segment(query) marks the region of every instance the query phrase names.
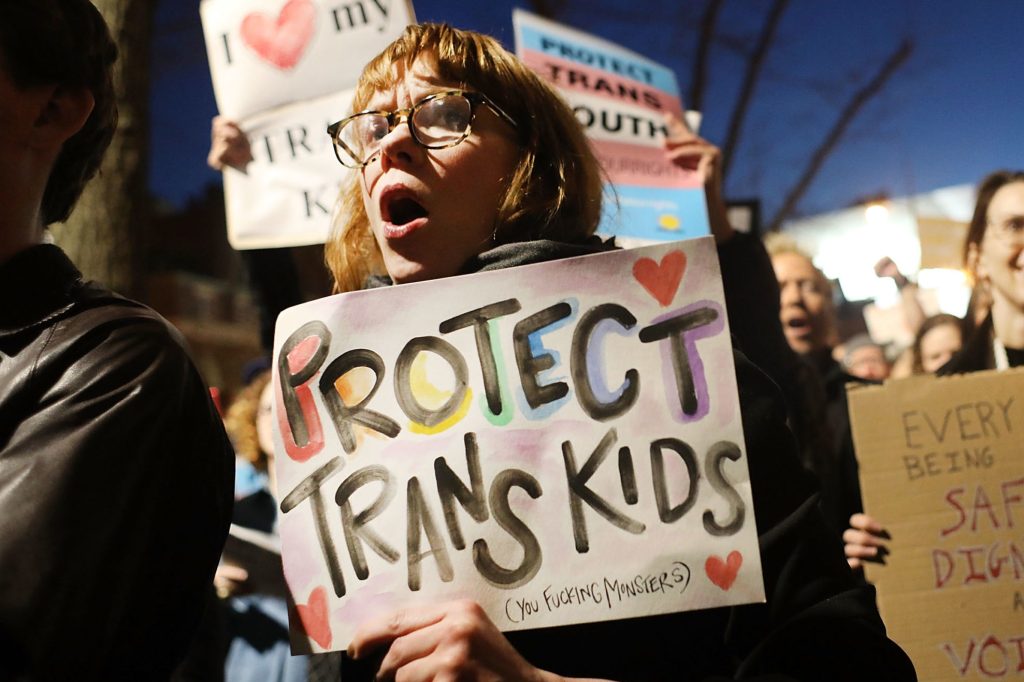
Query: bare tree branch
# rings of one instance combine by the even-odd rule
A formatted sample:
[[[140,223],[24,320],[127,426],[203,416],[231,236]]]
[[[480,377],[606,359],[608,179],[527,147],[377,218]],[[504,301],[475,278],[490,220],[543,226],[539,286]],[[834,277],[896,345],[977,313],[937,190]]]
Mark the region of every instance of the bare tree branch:
[[[709,0],[705,8],[700,24],[701,28],[699,33],[692,74],[690,92],[685,104],[688,109],[701,111],[703,107],[703,98],[706,87],[707,69],[707,59],[714,36],[717,17],[724,0]]]
[[[852,121],[865,104],[881,91],[887,81],[910,56],[913,50],[913,43],[905,38],[888,58],[875,76],[865,85],[855,93],[843,109],[838,119],[823,141],[815,151],[803,173],[768,226],[769,231],[778,231],[782,222],[793,211],[827,158],[837,145]]]
[[[730,120],[727,137],[722,149],[722,161],[723,177],[727,177],[731,164],[731,160],[738,144],[742,128],[756,84],[768,51],[774,39],[778,24],[790,0],[774,0],[763,25],[755,48],[750,58],[742,86]]]

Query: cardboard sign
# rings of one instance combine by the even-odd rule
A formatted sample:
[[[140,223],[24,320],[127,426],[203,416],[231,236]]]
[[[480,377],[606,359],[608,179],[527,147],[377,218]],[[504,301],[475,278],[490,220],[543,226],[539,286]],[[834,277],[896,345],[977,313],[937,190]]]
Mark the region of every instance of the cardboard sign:
[[[932,268],[961,269],[963,265],[963,246],[968,229],[968,223],[944,218],[932,217],[917,217],[917,224],[918,235],[921,246],[921,269]]]
[[[336,162],[326,131],[327,125],[350,114],[351,94],[366,63],[397,38],[414,18],[410,0],[202,0],[200,10],[216,100],[220,113],[236,121],[249,137],[255,161],[242,173],[229,169],[224,172],[229,241],[235,249],[269,248],[322,243],[327,240],[339,182],[347,171]]]
[[[608,199],[599,232],[652,241],[666,241],[709,234],[705,195],[695,171],[680,168],[667,159],[663,146],[667,131],[664,115],[669,112],[683,119],[683,107],[673,71],[618,45],[517,9],[513,12],[517,55],[529,66],[563,93],[593,144],[593,148],[611,183],[606,192]]]
[[[884,565],[868,565],[866,574],[878,589],[878,603],[889,634],[911,656],[921,680],[950,680],[1017,679],[1024,670],[1024,463],[1024,370],[981,372],[953,377],[908,379],[877,387],[850,388],[849,403],[865,508],[892,533],[891,552]]]
[[[715,247],[707,238],[329,297],[284,311],[278,321],[275,340],[275,434],[285,576],[297,608],[292,623],[293,652],[345,649],[356,627],[367,618],[407,606],[467,597],[477,600],[502,631],[633,617],[762,601],[764,594],[732,353]]]

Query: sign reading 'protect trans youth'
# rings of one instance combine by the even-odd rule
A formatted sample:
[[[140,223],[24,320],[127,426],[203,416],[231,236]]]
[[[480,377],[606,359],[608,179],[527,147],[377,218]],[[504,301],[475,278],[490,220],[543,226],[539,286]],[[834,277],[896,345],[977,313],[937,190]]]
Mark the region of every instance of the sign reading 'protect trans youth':
[[[584,128],[611,183],[606,192],[606,210],[598,231],[636,239],[665,241],[703,235],[709,232],[705,195],[695,172],[675,166],[665,155],[664,143],[667,132],[666,112],[683,119],[683,107],[673,71],[613,43],[516,9],[513,16],[518,57],[563,93]]]
[[[278,319],[275,343],[275,437],[284,571],[297,608],[291,625],[296,652],[345,649],[360,622],[395,609],[458,598],[475,598],[501,630],[513,630],[616,619],[764,601],[763,585],[731,345],[714,243],[707,238],[328,297],[290,309]]]

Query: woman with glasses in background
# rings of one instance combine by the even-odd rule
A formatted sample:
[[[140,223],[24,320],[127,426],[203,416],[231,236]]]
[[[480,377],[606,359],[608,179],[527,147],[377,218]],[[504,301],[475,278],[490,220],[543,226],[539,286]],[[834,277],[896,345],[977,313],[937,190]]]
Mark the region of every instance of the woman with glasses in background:
[[[964,262],[974,281],[977,297],[990,302],[988,314],[966,339],[962,348],[936,372],[940,376],[974,371],[1024,366],[1024,171],[1003,171],[990,174],[979,185],[976,204],[964,246]],[[850,567],[859,568],[863,562],[877,560],[889,552],[890,546],[885,540],[886,534],[881,523],[867,514],[856,514],[851,519],[851,526],[844,534],[845,550]]]

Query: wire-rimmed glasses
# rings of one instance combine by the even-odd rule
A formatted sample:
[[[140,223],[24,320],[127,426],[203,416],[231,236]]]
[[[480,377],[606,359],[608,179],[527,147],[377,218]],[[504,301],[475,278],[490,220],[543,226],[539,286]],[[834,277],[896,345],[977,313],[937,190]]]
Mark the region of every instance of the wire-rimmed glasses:
[[[425,97],[409,108],[392,111],[366,111],[355,114],[328,126],[327,131],[332,140],[335,153],[340,163],[354,169],[364,168],[379,152],[382,139],[404,120],[408,123],[412,137],[419,145],[429,149],[441,149],[457,145],[469,136],[477,105],[483,104],[514,128],[518,126],[511,117],[486,96],[480,93],[456,89],[435,93]]]

